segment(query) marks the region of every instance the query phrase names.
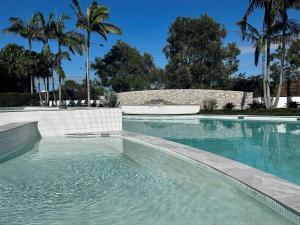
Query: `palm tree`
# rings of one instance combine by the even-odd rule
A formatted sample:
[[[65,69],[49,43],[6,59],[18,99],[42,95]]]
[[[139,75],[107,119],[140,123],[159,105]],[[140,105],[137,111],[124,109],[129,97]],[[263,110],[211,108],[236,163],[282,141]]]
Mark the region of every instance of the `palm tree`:
[[[254,62],[257,67],[260,55],[261,53],[262,57],[262,71],[263,85],[264,101],[266,104],[267,100],[267,94],[266,96],[267,90],[267,82],[265,74],[265,63],[266,53],[265,49],[266,35],[262,33],[261,33],[254,27],[248,23],[244,20],[237,23],[237,25],[241,27],[242,39],[248,41],[252,42],[254,46],[255,52],[254,50],[255,57]]]
[[[65,33],[65,26],[64,22],[66,19],[70,19],[70,17],[66,15],[61,15],[57,21],[54,21],[54,38],[57,42],[58,46],[58,55],[65,55],[60,53],[62,53],[62,47],[67,47],[69,51],[71,51],[74,55],[76,51],[81,56],[83,51],[84,37],[83,35],[73,30],[69,32]],[[58,74],[59,76],[59,107],[61,107],[62,101],[61,89],[62,85],[62,81],[63,77]],[[58,57],[58,67],[62,68],[61,67],[62,59],[65,57]],[[60,73],[63,74],[64,76],[64,73]]]
[[[60,81],[60,86],[61,84],[61,80],[65,78],[65,73],[61,65],[62,60],[71,60],[69,52],[65,51],[59,51],[59,52],[55,54],[51,54],[51,64],[50,68],[52,76],[52,78],[54,77],[53,74],[54,70],[58,76]],[[59,94],[59,105],[61,108],[61,92]],[[53,84],[53,93],[54,91],[54,82]],[[60,90],[61,91],[61,87]]]
[[[72,0],[71,8],[73,9],[77,17],[77,25],[76,23],[77,28],[84,30],[86,33],[85,41],[86,55],[86,72],[87,88],[87,92],[88,108],[90,105],[90,81],[89,83],[90,77],[90,65],[89,61],[90,41],[91,34],[94,32],[98,33],[101,36],[107,41],[107,34],[111,33],[116,34],[121,34],[121,29],[113,24],[106,22],[109,18],[109,10],[107,7],[99,5],[96,0],[92,1],[91,5],[87,9],[86,14],[83,13],[79,4],[78,0]]]
[[[284,76],[284,70],[286,54],[286,44],[287,44],[293,40],[298,37],[299,31],[299,25],[295,22],[297,21],[290,20],[288,17],[288,10],[292,8],[296,9],[300,9],[300,0],[278,0],[279,9],[277,15],[276,24],[275,22],[274,29],[276,33],[278,31],[282,33],[279,36],[279,43],[281,47],[280,52],[280,69],[279,82],[277,90],[276,98],[274,103],[273,108],[277,108],[279,100],[282,87],[282,84]]]
[[[32,41],[36,39],[36,19],[33,15],[28,22],[22,20],[21,18],[11,17],[9,19],[10,26],[9,27],[4,29],[3,32],[6,33],[12,33],[20,35],[22,37],[27,39],[30,52],[31,55],[32,49]],[[32,75],[30,77],[30,81],[31,93],[33,93],[34,83],[34,79]]]
[[[54,38],[54,28],[53,15],[51,12],[48,16],[47,22],[44,17],[44,16],[41,12],[37,12],[34,16],[35,19],[37,24],[37,31],[36,38],[43,43],[43,52],[44,56],[48,59],[48,63],[50,66],[51,62],[51,52],[49,44],[49,40]],[[45,87],[46,91],[46,104],[48,107],[49,103],[49,76],[47,76],[46,79],[47,82]]]
[[[270,88],[270,63],[271,59],[270,55],[271,43],[271,31],[270,33],[271,28],[274,24],[275,19],[275,15],[278,10],[278,1],[276,0],[251,0],[242,20],[242,24],[247,24],[249,16],[253,13],[254,10],[259,8],[264,10],[264,14],[263,25],[263,29],[262,33],[264,34],[264,39],[262,49],[263,47],[263,51],[266,51],[266,55],[265,59],[262,55],[263,64],[266,62],[265,70],[263,74],[264,76],[264,98],[265,104],[268,109],[271,108],[272,102],[271,103]],[[246,32],[246,26],[241,26],[241,28],[242,32]]]

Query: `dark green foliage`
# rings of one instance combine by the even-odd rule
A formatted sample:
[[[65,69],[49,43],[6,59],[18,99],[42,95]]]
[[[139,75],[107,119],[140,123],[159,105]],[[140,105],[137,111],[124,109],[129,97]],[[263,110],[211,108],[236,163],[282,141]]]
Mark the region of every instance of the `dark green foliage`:
[[[289,47],[285,49],[285,56],[286,54],[283,72],[283,79],[285,80],[289,79],[292,80],[296,80],[300,79],[300,39],[299,39],[292,41]],[[271,78],[275,81],[273,82],[278,83],[278,79],[280,74],[280,58],[282,53],[282,49],[280,45],[274,54],[272,54],[273,63],[271,66]]]
[[[248,104],[249,108],[252,109],[265,109],[266,107],[264,103],[262,102],[256,101],[258,100],[253,100],[252,102]]]
[[[236,106],[234,103],[228,102],[224,105],[223,109],[225,110],[229,110],[227,111],[233,110]]]
[[[178,17],[169,29],[169,36],[167,40],[168,43],[164,50],[169,62],[166,68],[166,84],[167,88],[223,88],[227,86],[227,82],[230,78],[232,74],[238,70],[238,61],[237,56],[240,52],[234,43],[231,43],[226,46],[223,46],[223,41],[226,36],[226,31],[224,27],[213,20],[214,19],[206,14],[202,16],[194,19],[189,17]]]
[[[69,104],[68,105],[68,106],[73,107],[77,106],[76,105],[76,104],[74,100],[70,100]]]
[[[298,108],[299,103],[295,101],[290,101],[287,103],[287,107],[290,108]]]
[[[231,90],[237,91],[252,92],[259,91],[258,87],[262,85],[261,84],[262,80],[260,76],[246,76],[246,74],[244,73],[240,73],[232,78],[230,81],[232,85],[231,86]]]
[[[0,93],[0,107],[6,107],[25,106],[39,106],[40,104],[39,94],[21,93]]]
[[[93,100],[91,104],[91,107],[96,107],[97,105],[96,100]]]
[[[0,81],[1,83],[0,88],[0,92],[30,92],[30,76],[44,76],[49,75],[50,72],[45,61],[44,62],[44,57],[40,54],[26,50],[21,46],[14,44],[9,44],[0,50]]]
[[[118,41],[111,49],[103,58],[97,57],[91,67],[95,72],[101,81],[101,83],[104,87],[108,87],[117,92],[122,92],[155,88],[161,88],[163,85],[163,78],[164,74],[162,70],[158,69],[154,64],[153,59],[151,55],[146,53],[142,56],[137,49],[122,41]]]
[[[104,106],[107,107],[117,107],[118,105],[118,98],[116,94],[112,91],[106,91],[104,95],[104,104],[105,102]]]
[[[64,82],[62,86],[63,92],[62,92],[64,100],[65,99],[75,100],[80,99],[86,99],[87,94],[86,85],[86,80],[83,80],[82,84],[70,79]],[[93,80],[93,81],[90,80],[91,99],[93,100],[100,99],[98,98],[104,94],[104,89],[99,83],[97,80]]]

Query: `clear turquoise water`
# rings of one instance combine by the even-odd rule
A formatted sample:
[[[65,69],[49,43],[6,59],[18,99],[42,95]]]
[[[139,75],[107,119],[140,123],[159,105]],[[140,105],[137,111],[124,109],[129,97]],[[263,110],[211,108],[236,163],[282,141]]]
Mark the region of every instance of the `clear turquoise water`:
[[[300,122],[241,121],[233,120],[203,119],[170,119],[166,120],[158,119],[140,119],[128,118],[123,120],[123,128],[126,130],[160,137],[214,153],[221,156],[235,160],[267,172],[292,182],[300,185]]]
[[[249,197],[222,179],[197,166],[143,145],[119,139],[109,138],[44,138],[29,151],[20,156],[0,164],[0,224],[11,225],[26,224],[81,224],[89,224],[172,225],[180,224],[231,225],[252,225],[256,224],[269,225],[292,224],[268,208]]]

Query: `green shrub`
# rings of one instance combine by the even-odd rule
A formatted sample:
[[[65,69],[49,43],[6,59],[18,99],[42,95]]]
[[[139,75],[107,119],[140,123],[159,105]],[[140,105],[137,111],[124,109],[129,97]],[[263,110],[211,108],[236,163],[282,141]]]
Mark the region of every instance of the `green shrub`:
[[[259,109],[265,109],[266,108],[265,104],[256,100],[253,100],[252,102],[248,104],[249,108],[254,110]]]
[[[217,101],[214,99],[206,99],[208,100],[204,100],[203,103],[203,110],[206,111],[213,111],[217,109],[218,105],[217,106]]]
[[[295,101],[289,101],[287,104],[287,108],[298,108],[298,105],[299,103]]]
[[[96,99],[95,101],[94,99],[91,103],[91,107],[97,107]]]
[[[74,100],[70,100],[69,104],[68,105],[68,106],[73,107],[77,106],[76,105],[76,104]]]
[[[225,110],[226,110],[230,111],[234,109],[236,107],[234,103],[228,102],[223,106],[224,111]]]
[[[106,107],[117,107],[118,105],[118,99],[117,94],[116,94],[112,91],[106,91],[104,95],[104,100],[105,104],[103,105]]]
[[[29,93],[0,93],[0,107],[7,107],[26,106],[38,106],[40,105],[40,101],[39,94],[37,93],[33,94]]]

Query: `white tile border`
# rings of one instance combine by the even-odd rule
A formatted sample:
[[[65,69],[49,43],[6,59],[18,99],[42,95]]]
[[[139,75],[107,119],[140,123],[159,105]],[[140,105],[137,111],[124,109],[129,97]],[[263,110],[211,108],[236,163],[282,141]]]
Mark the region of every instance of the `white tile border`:
[[[42,136],[59,136],[64,135],[71,132],[87,132],[91,131],[96,132],[107,131],[118,131],[122,130],[122,113],[120,108],[86,108],[84,109],[58,110],[39,110],[29,111],[27,110],[3,112],[5,111],[0,111],[0,126],[9,123],[15,122],[34,121],[38,121],[38,127],[40,132]]]

